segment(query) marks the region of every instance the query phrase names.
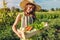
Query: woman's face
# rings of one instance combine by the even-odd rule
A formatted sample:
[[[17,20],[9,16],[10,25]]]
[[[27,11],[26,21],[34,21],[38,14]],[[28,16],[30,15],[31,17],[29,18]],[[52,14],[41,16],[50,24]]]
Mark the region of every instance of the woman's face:
[[[27,11],[27,13],[31,13],[33,11],[34,7],[33,5],[27,5],[26,13]]]

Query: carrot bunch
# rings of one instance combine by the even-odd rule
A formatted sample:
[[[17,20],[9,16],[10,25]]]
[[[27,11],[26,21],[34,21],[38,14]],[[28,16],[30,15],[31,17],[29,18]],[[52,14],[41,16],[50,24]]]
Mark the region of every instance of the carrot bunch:
[[[31,26],[27,26],[26,29],[26,31],[31,31],[32,29],[32,27]]]

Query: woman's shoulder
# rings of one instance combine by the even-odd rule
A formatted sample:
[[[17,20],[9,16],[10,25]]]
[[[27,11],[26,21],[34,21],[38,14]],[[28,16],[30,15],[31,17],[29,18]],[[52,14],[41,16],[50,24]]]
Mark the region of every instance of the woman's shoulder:
[[[18,15],[23,16],[24,14],[25,13],[22,12],[18,13]]]

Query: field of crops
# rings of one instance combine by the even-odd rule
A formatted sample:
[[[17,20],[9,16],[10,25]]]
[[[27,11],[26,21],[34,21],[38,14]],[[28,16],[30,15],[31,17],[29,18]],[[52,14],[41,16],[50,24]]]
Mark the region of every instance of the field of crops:
[[[34,36],[37,36],[35,37],[31,37],[36,39],[33,40],[60,40],[60,11],[52,11],[50,12],[36,12],[37,23],[38,22],[48,22],[49,26],[49,28],[45,30],[41,29],[44,30],[39,34]],[[5,12],[1,13],[0,11],[0,40],[20,40],[12,30],[13,29],[11,29],[16,17],[18,13],[19,12],[15,13],[17,12]],[[20,25],[20,21],[17,26],[19,29]]]

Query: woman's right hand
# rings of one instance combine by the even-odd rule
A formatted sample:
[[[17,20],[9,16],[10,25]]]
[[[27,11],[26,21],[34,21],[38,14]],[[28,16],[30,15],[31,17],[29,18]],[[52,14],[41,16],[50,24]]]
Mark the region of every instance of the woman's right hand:
[[[18,30],[18,33],[22,35],[20,35],[21,37],[21,38],[25,39],[25,30]]]
[[[22,38],[22,34],[20,30],[18,28],[17,32],[18,34],[16,35],[20,38]]]
[[[20,31],[15,28],[15,26],[12,27],[14,33],[20,38],[22,38],[22,35]]]

